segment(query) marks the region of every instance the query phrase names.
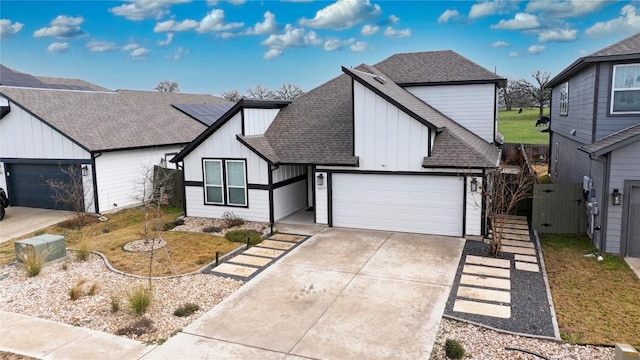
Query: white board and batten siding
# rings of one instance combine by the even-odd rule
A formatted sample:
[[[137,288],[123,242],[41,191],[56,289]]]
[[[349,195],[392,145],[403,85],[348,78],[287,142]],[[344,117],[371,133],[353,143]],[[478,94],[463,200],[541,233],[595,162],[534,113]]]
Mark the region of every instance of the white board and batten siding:
[[[11,111],[4,118],[0,120],[0,158],[48,159],[91,159],[90,153],[66,137],[61,133],[19,107],[11,102]]]
[[[244,115],[244,135],[260,135],[264,134],[275,118],[278,113],[280,109],[262,109],[246,108],[243,109]]]
[[[165,159],[165,154],[180,152],[180,146],[162,147],[105,152],[95,158],[96,174],[97,179],[99,212],[115,210],[127,206],[141,203],[139,199],[144,189],[143,183],[146,171],[153,171],[153,165],[160,165],[161,159]],[[147,191],[151,191],[150,183]]]
[[[302,179],[290,184],[274,189],[274,217],[275,221],[287,216],[300,210],[304,209],[308,206],[307,187],[307,179],[306,175],[307,167],[302,165],[280,165],[277,169],[273,170],[272,177],[273,184],[276,185],[281,182],[300,177]]]
[[[405,89],[413,94],[451,119],[455,121],[488,142],[492,143],[494,139],[495,108],[496,104],[495,97],[495,84],[469,84],[467,85],[447,85],[406,87]]]
[[[364,86],[356,82],[354,86],[354,145],[355,155],[359,157],[359,170],[402,171],[424,171],[422,164],[423,158],[428,156],[430,132],[428,128]]]
[[[611,192],[616,188],[625,196],[629,196],[629,194],[624,194],[625,190],[624,184],[625,180],[640,181],[640,151],[640,140],[632,143],[613,151],[611,157],[609,187],[609,193],[602,196],[607,198],[608,204],[606,238],[606,247],[605,251],[608,253],[620,253],[621,249],[622,223],[622,216],[623,206],[613,206]]]
[[[315,213],[316,223],[321,224],[328,224],[328,191],[327,182],[328,172],[316,172],[313,177],[313,182],[315,189],[315,207],[314,205]],[[318,176],[322,176],[323,180],[323,184],[321,186],[318,182]]]
[[[269,167],[268,163],[238,141],[236,135],[242,133],[241,113],[237,113],[183,159],[183,165],[185,181],[204,182],[203,167],[203,159],[212,158],[246,159],[247,184],[268,185],[268,175]],[[185,186],[185,196],[187,216],[192,216],[214,218],[221,218],[225,212],[229,211],[250,221],[269,222],[269,197],[268,190],[248,189],[247,193],[248,207],[209,205],[204,205],[204,190],[202,186]]]

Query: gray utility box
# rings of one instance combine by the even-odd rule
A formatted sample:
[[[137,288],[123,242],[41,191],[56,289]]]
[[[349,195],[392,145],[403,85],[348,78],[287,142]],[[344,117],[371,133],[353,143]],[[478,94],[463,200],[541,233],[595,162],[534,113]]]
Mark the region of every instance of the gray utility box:
[[[41,256],[45,257],[45,263],[48,263],[66,258],[66,251],[64,237],[60,235],[43,234],[38,236],[18,241],[14,245],[16,257],[19,262],[23,257]]]

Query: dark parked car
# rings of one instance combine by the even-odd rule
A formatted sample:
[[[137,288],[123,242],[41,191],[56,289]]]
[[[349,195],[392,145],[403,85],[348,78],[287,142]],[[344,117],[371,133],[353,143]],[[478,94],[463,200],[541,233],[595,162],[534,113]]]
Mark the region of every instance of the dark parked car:
[[[5,210],[9,205],[9,200],[4,189],[0,188],[0,220],[4,219],[5,214]]]

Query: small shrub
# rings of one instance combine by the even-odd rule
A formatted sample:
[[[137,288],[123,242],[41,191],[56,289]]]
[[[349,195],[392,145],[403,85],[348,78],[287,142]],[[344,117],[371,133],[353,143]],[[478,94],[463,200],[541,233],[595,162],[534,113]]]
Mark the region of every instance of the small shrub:
[[[47,232],[44,230],[37,230],[39,231],[35,231],[33,235],[35,236],[39,236],[44,234]]]
[[[223,230],[221,227],[215,226],[207,226],[209,227],[204,227],[202,230],[202,232],[209,233],[217,233],[222,231]]]
[[[175,223],[176,222],[168,222],[163,225],[163,231],[169,231],[173,229],[177,226]]]
[[[179,317],[186,317],[192,314],[200,309],[200,307],[196,304],[191,303],[187,303],[185,304],[174,311],[173,315]]]
[[[131,307],[133,311],[136,315],[140,315],[146,311],[151,303],[152,297],[152,291],[141,285],[132,291],[128,293],[128,300]]]
[[[26,272],[28,277],[34,277],[38,275],[42,270],[50,253],[50,251],[46,250],[40,251],[36,251],[32,245],[26,245],[26,251],[22,251],[21,253],[17,254],[17,258]]]
[[[79,244],[76,252],[76,256],[77,260],[81,261],[85,261],[88,259],[89,253],[88,242],[84,240],[82,240]]]
[[[95,282],[89,283],[87,279],[81,278],[69,291],[69,298],[74,301],[83,295],[94,296],[100,286]],[[87,289],[87,287],[90,283],[90,285]]]
[[[250,245],[255,245],[259,243],[263,240],[260,233],[253,230],[242,229],[230,231],[225,234],[225,238],[231,242],[235,242],[246,243],[248,237]]]
[[[153,321],[147,318],[141,318],[131,324],[116,330],[116,334],[122,336],[128,336],[132,335],[139,336],[155,331],[153,325]]]
[[[87,293],[87,295],[91,296],[95,295],[95,294],[99,288],[99,285],[97,283],[93,283],[89,289]]]
[[[456,340],[452,339],[447,339],[445,343],[445,353],[447,357],[447,358],[454,359],[461,359],[465,356],[465,351],[460,342]]]
[[[105,227],[101,230],[103,231],[101,232],[105,234],[110,232],[110,229],[107,227]]]
[[[114,313],[118,312],[120,308],[120,299],[119,297],[115,295],[111,295],[110,298],[111,312]]]
[[[65,263],[62,263],[61,268],[63,271],[67,271],[68,270],[68,266],[67,262],[63,262]]]
[[[246,221],[246,220],[241,217],[230,211],[227,211],[224,213],[222,218],[226,228],[231,228],[231,227],[243,225]]]

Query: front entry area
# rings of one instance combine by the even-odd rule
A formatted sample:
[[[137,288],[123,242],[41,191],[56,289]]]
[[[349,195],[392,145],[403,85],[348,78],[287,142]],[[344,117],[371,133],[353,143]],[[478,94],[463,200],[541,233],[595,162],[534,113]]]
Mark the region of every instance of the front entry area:
[[[640,184],[636,185],[636,184],[627,186],[628,198],[626,216],[627,216],[626,223],[626,255],[630,257],[640,257]]]
[[[332,178],[332,212],[333,226],[366,229],[385,230],[455,236],[462,236],[464,216],[464,181],[462,177],[453,176],[370,174],[351,174],[333,173]]]

